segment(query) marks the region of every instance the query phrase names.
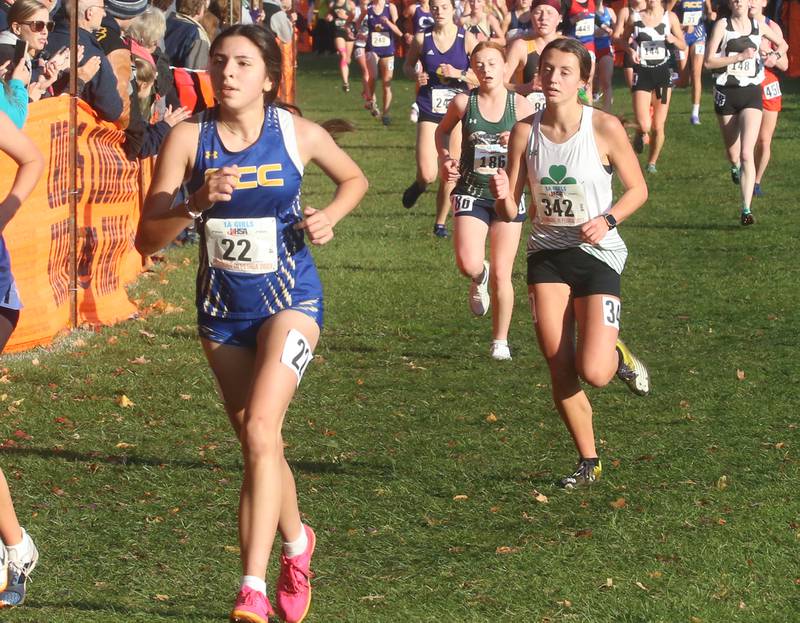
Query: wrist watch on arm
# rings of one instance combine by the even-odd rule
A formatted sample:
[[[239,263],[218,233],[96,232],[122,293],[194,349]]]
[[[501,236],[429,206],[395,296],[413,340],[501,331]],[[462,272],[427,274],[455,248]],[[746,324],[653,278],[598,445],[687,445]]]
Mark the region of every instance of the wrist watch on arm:
[[[611,213],[607,213],[602,215],[608,227],[609,231],[617,227],[617,220]]]

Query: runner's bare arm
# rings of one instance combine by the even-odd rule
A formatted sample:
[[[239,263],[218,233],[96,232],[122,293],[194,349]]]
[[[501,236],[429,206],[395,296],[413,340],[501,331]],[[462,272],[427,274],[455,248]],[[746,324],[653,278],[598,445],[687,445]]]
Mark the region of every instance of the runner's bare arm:
[[[13,122],[4,113],[0,113],[0,150],[14,160],[18,166],[12,186],[7,195],[0,203],[0,235],[21,205],[34,189],[44,169],[44,159],[41,153],[31,139],[15,126]]]
[[[174,199],[181,185],[187,178],[194,163],[194,153],[199,137],[199,124],[192,119],[180,123],[170,130],[165,139],[160,150],[153,177],[144,203],[135,241],[136,249],[144,255],[152,254],[167,245],[193,220],[186,210],[181,207],[173,208]]]
[[[358,165],[335,142],[328,132],[314,122],[295,116],[294,119],[299,153],[303,163],[314,162],[336,185],[334,196],[328,205],[320,211],[310,207],[304,209],[305,218],[297,227],[306,231],[312,244],[326,244],[333,236],[333,228],[338,222],[358,205],[368,188],[368,182]]]
[[[648,195],[648,189],[636,156],[622,124],[616,116],[595,110],[593,114],[593,123],[596,142],[603,161],[607,160],[617,174],[625,190],[610,210],[618,223],[623,222],[646,202]]]
[[[512,129],[508,147],[508,157],[506,169],[498,169],[497,173],[490,180],[491,193],[496,197],[495,206],[496,213],[509,223],[519,215],[519,205],[527,180],[526,150],[532,126],[531,117],[522,121],[518,121]]]

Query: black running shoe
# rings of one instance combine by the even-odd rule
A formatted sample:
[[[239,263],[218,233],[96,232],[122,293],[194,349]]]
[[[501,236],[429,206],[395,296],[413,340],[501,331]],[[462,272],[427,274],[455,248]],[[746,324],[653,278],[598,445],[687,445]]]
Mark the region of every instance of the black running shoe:
[[[753,225],[755,221],[753,216],[751,212],[741,212],[741,224],[744,226]]]
[[[637,131],[635,136],[633,140],[633,147],[634,151],[638,154],[642,154],[644,147],[644,137],[643,133]]]
[[[388,115],[383,115],[381,119],[383,126],[387,126],[391,125],[391,117]]]
[[[436,224],[433,229],[433,233],[435,237],[442,238],[448,238],[449,234],[447,229],[445,225],[440,224]]]
[[[405,190],[402,196],[402,205],[407,209],[413,208],[420,195],[426,190],[415,181]]]
[[[730,172],[732,183],[736,185],[740,185],[740,173],[741,175],[740,167],[736,166],[731,166]]]
[[[573,489],[588,486],[593,484],[600,479],[602,471],[602,466],[599,457],[592,459],[580,459],[575,472],[561,479],[558,483],[559,486],[566,489]]]

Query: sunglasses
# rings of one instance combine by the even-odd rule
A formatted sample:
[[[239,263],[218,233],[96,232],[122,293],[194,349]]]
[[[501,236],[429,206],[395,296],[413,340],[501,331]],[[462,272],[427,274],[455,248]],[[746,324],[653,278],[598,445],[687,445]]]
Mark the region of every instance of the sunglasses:
[[[52,32],[54,25],[54,21],[42,21],[39,20],[35,21],[29,21],[19,22],[22,24],[28,25],[32,31],[38,33],[44,31],[46,27],[48,32]]]

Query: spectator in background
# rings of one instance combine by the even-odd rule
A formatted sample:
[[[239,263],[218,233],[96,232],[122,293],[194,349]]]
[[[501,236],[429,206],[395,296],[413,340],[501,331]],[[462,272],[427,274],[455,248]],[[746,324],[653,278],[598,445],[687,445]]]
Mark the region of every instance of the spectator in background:
[[[157,74],[155,60],[149,51],[132,40],[131,49],[135,70],[136,106],[131,108],[141,115],[141,119],[135,122],[141,124],[143,133],[138,152],[134,154],[128,154],[128,145],[125,146],[127,157],[147,157],[156,155],[170,128],[192,115],[189,109],[180,106],[173,110],[172,106],[159,107],[153,105],[161,100],[153,93]]]
[[[0,33],[0,55],[7,51],[9,55],[13,55],[13,48],[20,39],[27,43],[27,59],[31,73],[31,79],[27,87],[29,101],[38,101],[42,96],[56,81],[61,73],[69,67],[69,49],[64,49],[46,59],[47,54],[42,54],[48,41],[48,36],[54,25],[50,20],[48,7],[37,0],[17,0],[8,13],[9,29]]]
[[[118,123],[122,128],[127,130],[136,116],[136,111],[131,110],[131,106],[135,101],[135,87],[133,83],[133,63],[129,47],[123,39],[123,32],[131,21],[147,8],[147,0],[105,0],[105,6],[106,14],[95,34],[110,63],[117,80],[117,90],[123,103],[123,112]],[[138,129],[132,128],[132,134],[136,135]]]
[[[178,0],[176,4],[177,13],[168,17],[165,38],[165,50],[173,66],[197,70],[205,70],[208,64],[210,41],[207,33],[199,21],[204,15],[206,7],[206,0]]]
[[[113,122],[118,121],[123,111],[123,103],[118,91],[116,78],[106,55],[92,31],[100,27],[105,10],[102,0],[77,0],[77,4],[67,3],[67,13],[70,14],[77,9],[78,41],[85,49],[84,60],[79,64],[83,66],[94,56],[100,57],[100,65],[98,70],[86,84],[81,95],[102,119]],[[65,19],[58,22],[49,37],[47,47],[48,52],[55,53],[63,47],[69,46],[69,20]]]
[[[13,0],[10,2],[7,0],[0,0],[0,30],[6,30],[8,27],[8,21],[7,16],[10,9],[13,4]]]
[[[166,106],[178,108],[180,104],[170,66],[170,61],[158,43],[163,40],[166,30],[166,18],[164,12],[154,6],[149,6],[146,10],[131,21],[128,25],[126,33],[130,40],[134,41],[150,52],[155,60],[156,74],[156,79],[154,87],[154,94]]]

